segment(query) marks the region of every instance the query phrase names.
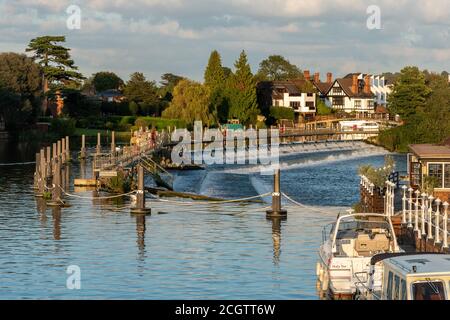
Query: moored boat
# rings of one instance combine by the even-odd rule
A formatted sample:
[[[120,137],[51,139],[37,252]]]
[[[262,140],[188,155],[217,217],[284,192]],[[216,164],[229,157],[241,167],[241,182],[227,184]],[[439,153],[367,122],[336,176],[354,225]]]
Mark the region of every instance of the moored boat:
[[[336,299],[353,299],[357,291],[356,284],[358,280],[354,275],[363,272],[368,272],[370,267],[370,260],[375,254],[400,252],[402,251],[398,246],[392,223],[389,217],[383,214],[369,213],[350,213],[352,214],[339,215],[336,222],[325,227],[323,231],[323,243],[320,247],[319,252],[319,260],[317,264],[317,274],[321,291],[325,292],[328,297]],[[381,279],[374,279],[375,285],[380,285]]]

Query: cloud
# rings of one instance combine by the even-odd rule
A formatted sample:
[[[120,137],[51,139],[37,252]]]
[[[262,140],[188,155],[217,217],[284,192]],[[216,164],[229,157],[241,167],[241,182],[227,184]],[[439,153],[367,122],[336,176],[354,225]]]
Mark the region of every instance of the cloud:
[[[116,71],[126,78],[133,71],[142,70],[156,79],[163,72],[179,73],[200,80],[211,49],[218,49],[222,54],[224,63],[231,67],[242,49],[246,49],[254,72],[261,60],[271,54],[281,54],[300,67],[343,74],[351,72],[368,70],[375,72],[399,70],[406,63],[429,69],[440,70],[448,68],[450,20],[450,0],[444,0],[276,0],[60,0],[23,0],[13,1],[0,0],[0,46],[6,51],[25,47],[30,39],[43,34],[63,34],[67,36],[67,45],[73,48],[72,55],[82,72],[90,73],[99,69]],[[80,6],[82,15],[81,30],[67,30],[66,25],[66,8],[73,3]],[[366,8],[372,4],[380,6],[382,30],[367,30],[366,25]]]

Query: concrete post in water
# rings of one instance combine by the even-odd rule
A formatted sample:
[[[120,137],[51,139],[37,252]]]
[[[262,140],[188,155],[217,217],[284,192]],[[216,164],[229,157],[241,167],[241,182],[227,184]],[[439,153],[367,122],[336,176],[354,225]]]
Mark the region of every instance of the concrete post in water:
[[[136,207],[131,209],[131,213],[138,214],[149,214],[151,213],[151,209],[145,207],[145,201],[144,180],[144,169],[143,167],[140,163],[137,168],[138,182],[138,189],[136,195]]]
[[[428,212],[428,234],[427,239],[431,239],[433,238],[432,231],[432,215],[433,211],[432,209],[432,205],[434,198],[431,194],[428,198],[429,199]]]
[[[412,214],[413,196],[413,189],[410,187],[408,190],[409,194],[409,198],[408,215],[408,228],[412,228],[413,227],[412,222]]]
[[[83,133],[82,138],[82,142],[81,146],[80,159],[86,159],[86,155],[85,140],[85,136]]]
[[[443,222],[443,248],[448,248],[448,212],[449,204],[448,202],[444,202],[443,205],[444,211]]]
[[[419,232],[419,226],[418,228],[419,218],[419,203],[420,191],[418,190],[415,191],[416,196],[415,211],[415,217],[414,230],[415,232]]]
[[[96,153],[98,156],[101,152],[101,135],[99,132],[97,135],[97,140]]]
[[[274,179],[274,189],[272,195],[272,206],[271,210],[266,211],[266,216],[270,218],[274,217],[278,217],[287,216],[287,211],[281,208],[281,202],[280,181],[280,170],[279,168],[275,170]]]
[[[70,151],[69,140],[69,136],[66,136],[65,141],[66,157],[66,161],[70,161]]]
[[[421,221],[421,232],[423,238],[426,234],[425,229],[425,215],[427,211],[427,194],[425,193],[423,193],[421,194],[422,198],[422,207],[421,214],[422,212]]]
[[[441,201],[438,197],[435,201],[436,203],[435,222],[435,244],[439,244],[440,242],[440,237],[439,233],[440,229],[440,207]]]

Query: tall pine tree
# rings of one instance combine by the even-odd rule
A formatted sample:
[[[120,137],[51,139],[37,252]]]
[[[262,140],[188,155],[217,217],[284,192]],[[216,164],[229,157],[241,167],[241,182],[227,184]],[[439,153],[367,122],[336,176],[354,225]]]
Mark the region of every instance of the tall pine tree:
[[[69,51],[71,50],[57,43],[65,42],[65,36],[42,36],[31,40],[25,52],[34,52],[33,59],[42,67],[43,73],[43,89],[45,96],[50,89],[59,90],[67,86],[71,87],[78,86],[80,80],[85,78],[77,71],[78,69],[71,57]],[[45,112],[47,108],[47,96],[46,96],[43,107]]]
[[[230,102],[229,117],[239,119],[241,123],[246,124],[256,123],[256,118],[258,114],[256,85],[245,51],[242,51],[239,58],[235,63],[236,72],[230,77],[229,86]]]
[[[222,65],[221,58],[220,54],[215,50],[211,52],[211,54],[204,75],[204,81],[205,85],[209,88],[211,93],[210,100],[211,109],[213,113],[213,117],[215,118],[217,122],[226,122],[228,115],[228,101],[225,95],[225,82],[226,78],[225,71]]]

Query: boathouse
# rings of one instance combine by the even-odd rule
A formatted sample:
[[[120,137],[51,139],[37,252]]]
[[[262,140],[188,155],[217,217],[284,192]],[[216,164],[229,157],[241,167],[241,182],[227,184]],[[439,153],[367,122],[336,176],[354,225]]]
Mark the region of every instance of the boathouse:
[[[443,201],[450,201],[450,139],[447,139],[443,144],[413,144],[409,146],[410,153],[408,155],[407,168],[411,186],[415,189],[423,190],[432,187],[434,190],[433,195],[435,198],[439,198]],[[432,179],[428,178],[430,177],[435,177]]]

